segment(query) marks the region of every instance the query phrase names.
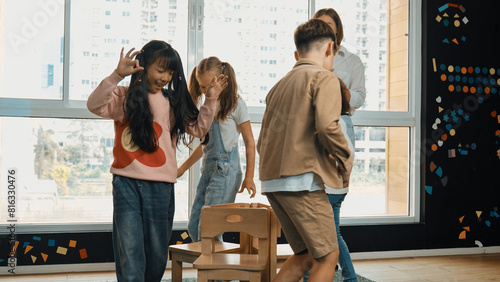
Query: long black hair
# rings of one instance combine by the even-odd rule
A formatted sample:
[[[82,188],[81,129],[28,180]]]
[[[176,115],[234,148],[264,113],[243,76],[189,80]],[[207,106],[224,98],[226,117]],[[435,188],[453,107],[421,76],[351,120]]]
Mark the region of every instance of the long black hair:
[[[124,104],[124,113],[132,135],[132,142],[145,152],[155,152],[158,148],[158,138],[153,126],[153,114],[148,100],[147,81],[147,73],[150,66],[158,59],[160,59],[159,64],[166,69],[174,71],[171,81],[162,90],[163,95],[169,100],[170,105],[174,112],[175,119],[175,123],[171,129],[171,138],[177,137],[177,146],[181,139],[186,146],[192,141],[192,137],[186,138],[185,129],[185,125],[192,125],[196,123],[199,111],[192,100],[188,90],[181,60],[177,51],[169,44],[163,41],[157,40],[152,40],[146,44],[136,58],[144,69],[133,74],[132,75],[129,87]]]

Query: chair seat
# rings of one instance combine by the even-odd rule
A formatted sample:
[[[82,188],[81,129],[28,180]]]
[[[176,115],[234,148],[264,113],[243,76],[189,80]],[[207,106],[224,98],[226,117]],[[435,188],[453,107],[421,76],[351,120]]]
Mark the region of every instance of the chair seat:
[[[201,253],[201,242],[195,242],[191,243],[174,245],[170,245],[169,250],[172,252],[182,253],[186,253],[195,255],[199,256]],[[216,241],[215,244],[215,252],[219,252],[223,253],[230,252],[235,252],[240,250],[240,246],[236,243],[232,243]]]
[[[237,269],[242,270],[242,269],[254,271],[261,271],[266,269],[268,260],[267,258],[263,259],[259,259],[258,256],[249,254],[224,254],[216,253],[218,254],[200,255],[194,263],[194,268],[211,269]]]

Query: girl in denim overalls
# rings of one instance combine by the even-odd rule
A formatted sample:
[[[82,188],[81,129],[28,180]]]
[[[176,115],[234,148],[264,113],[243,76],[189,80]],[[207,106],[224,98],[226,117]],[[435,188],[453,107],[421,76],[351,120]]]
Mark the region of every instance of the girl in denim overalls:
[[[209,57],[202,60],[192,71],[189,84],[189,91],[195,104],[199,105],[201,94],[206,92],[206,88],[214,74],[219,75],[223,74],[228,76],[228,85],[218,98],[216,115],[208,134],[200,145],[195,149],[191,155],[178,169],[178,177],[182,176],[184,172],[203,156],[202,165],[202,174],[197,188],[188,223],[188,233],[194,242],[202,240],[199,232],[201,208],[205,205],[225,204],[235,202],[236,193],[243,192],[246,188],[253,198],[256,192],[255,184],[253,180],[255,161],[255,143],[251,128],[249,117],[246,105],[237,92],[237,84],[234,70],[229,63],[222,62],[216,57]],[[246,169],[245,176],[242,183],[242,172],[240,164],[238,142],[240,131],[244,140],[246,151]]]

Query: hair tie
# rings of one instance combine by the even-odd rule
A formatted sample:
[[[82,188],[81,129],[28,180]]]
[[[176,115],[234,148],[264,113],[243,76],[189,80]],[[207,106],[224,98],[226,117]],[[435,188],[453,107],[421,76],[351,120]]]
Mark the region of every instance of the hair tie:
[[[222,74],[224,74],[226,63],[223,62],[221,63],[222,67]]]

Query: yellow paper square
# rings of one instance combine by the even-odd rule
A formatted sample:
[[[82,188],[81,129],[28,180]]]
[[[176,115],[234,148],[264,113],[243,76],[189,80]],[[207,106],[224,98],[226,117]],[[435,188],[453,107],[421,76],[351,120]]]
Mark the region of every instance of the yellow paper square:
[[[189,236],[187,232],[184,232],[181,234],[181,238],[184,240]]]
[[[67,254],[67,250],[69,249],[62,247],[59,246],[57,249],[56,253],[60,254],[65,255]]]
[[[70,240],[69,243],[69,247],[71,247],[75,248],[77,243],[78,242],[74,240]]]

